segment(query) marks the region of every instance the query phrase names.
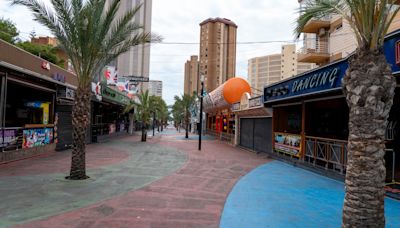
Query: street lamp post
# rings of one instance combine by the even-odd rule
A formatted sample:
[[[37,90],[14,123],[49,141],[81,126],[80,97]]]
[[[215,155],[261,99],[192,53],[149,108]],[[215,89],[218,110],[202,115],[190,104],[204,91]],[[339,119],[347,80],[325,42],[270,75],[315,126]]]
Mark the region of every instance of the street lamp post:
[[[153,136],[155,136],[155,112],[153,112]]]
[[[204,90],[203,92],[204,88],[204,77],[202,74],[201,79],[201,86],[200,103],[200,116],[199,137],[199,141],[198,150],[201,151],[201,145],[202,129],[203,109],[203,96]]]

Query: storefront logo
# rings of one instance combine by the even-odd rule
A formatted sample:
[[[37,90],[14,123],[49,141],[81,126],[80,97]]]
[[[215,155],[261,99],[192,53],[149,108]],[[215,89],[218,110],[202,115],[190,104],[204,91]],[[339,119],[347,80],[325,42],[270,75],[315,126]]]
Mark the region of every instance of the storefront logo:
[[[249,108],[252,108],[259,107],[263,106],[262,101],[262,96],[258,96],[260,97],[251,98],[249,101]]]
[[[340,72],[340,69],[341,68],[337,67],[320,73],[313,74],[306,78],[294,81],[292,87],[291,92],[297,92],[318,87],[322,87],[328,85],[330,88],[333,87],[336,80],[337,79]]]
[[[53,75],[53,79],[57,81],[65,83],[66,79],[67,78],[63,75],[59,73],[54,73]]]
[[[41,68],[49,71],[50,69],[50,63],[46,61],[43,61],[41,65]]]

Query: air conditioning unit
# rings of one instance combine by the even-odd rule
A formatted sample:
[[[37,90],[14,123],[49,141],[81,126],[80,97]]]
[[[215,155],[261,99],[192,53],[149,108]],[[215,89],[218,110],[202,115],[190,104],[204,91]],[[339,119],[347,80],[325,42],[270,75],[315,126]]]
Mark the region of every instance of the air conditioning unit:
[[[318,35],[320,36],[324,36],[326,33],[326,29],[324,28],[320,28],[319,31]]]

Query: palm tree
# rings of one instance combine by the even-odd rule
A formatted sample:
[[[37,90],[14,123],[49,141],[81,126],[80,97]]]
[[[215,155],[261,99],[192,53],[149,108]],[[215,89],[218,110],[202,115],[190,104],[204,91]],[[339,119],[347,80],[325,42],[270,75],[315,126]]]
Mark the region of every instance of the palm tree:
[[[177,105],[178,110],[183,114],[185,126],[185,138],[188,138],[189,128],[190,121],[191,115],[191,110],[195,104],[196,99],[196,95],[194,94],[192,95],[184,94],[181,99],[179,96],[175,96],[174,98]]]
[[[180,132],[180,126],[184,117],[183,113],[182,103],[180,97],[176,96],[175,97],[175,102],[173,106],[172,107],[172,112],[174,124],[178,132]]]
[[[349,117],[348,159],[345,184],[346,192],[344,201],[342,227],[385,227],[384,206],[384,189],[385,169],[384,160],[385,148],[384,139],[388,116],[392,105],[396,83],[391,71],[391,67],[387,62],[383,52],[383,46],[384,38],[393,19],[399,10],[394,0],[311,0],[300,12],[296,30],[297,36],[301,33],[305,25],[313,18],[319,18],[333,14],[341,15],[350,25],[358,42],[358,47],[355,53],[349,60],[349,66],[343,82],[343,90],[350,110]]]
[[[99,73],[102,68],[121,54],[127,51],[133,46],[146,43],[160,41],[160,38],[147,33],[142,32],[142,26],[133,22],[133,18],[138,11],[140,6],[134,8],[118,19],[116,15],[120,5],[120,0],[111,0],[108,8],[106,5],[106,0],[51,0],[49,5],[45,5],[39,0],[11,0],[12,4],[27,6],[32,12],[36,21],[47,27],[52,34],[58,39],[61,49],[64,50],[71,62],[78,79],[78,87],[75,94],[75,98],[72,115],[73,131],[73,146],[71,167],[69,179],[82,179],[89,178],[86,176],[85,147],[86,131],[89,126],[90,120],[90,103],[91,93],[90,84],[94,76]]]
[[[147,89],[145,92],[141,92],[138,97],[139,101],[139,102],[132,100],[130,102],[126,107],[124,111],[126,113],[130,112],[133,108],[137,108],[136,109],[135,111],[137,120],[141,121],[142,126],[141,127],[142,132],[141,141],[146,143],[147,139],[147,130],[150,123],[151,117],[152,112],[153,114],[152,101],[152,96],[149,96],[149,92]]]
[[[151,104],[152,112],[156,113],[155,114],[155,121],[157,124],[158,132],[159,130],[160,125],[162,122],[162,118],[164,110],[167,109],[166,103],[165,102],[161,97],[155,96],[151,96]]]

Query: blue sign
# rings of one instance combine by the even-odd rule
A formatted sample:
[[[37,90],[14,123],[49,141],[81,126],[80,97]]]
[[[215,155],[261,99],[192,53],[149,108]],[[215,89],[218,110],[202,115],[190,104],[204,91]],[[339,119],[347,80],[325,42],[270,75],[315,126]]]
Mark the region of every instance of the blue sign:
[[[385,40],[384,47],[384,51],[387,61],[392,67],[392,72],[395,74],[400,73],[400,65],[395,63],[400,61],[400,59],[396,59],[396,52],[399,52],[400,50],[398,45],[400,45],[399,40],[400,42],[400,31],[397,31],[393,33],[388,35]],[[400,53],[397,53],[397,56],[400,57]]]
[[[348,66],[347,59],[345,59],[331,65],[321,68],[315,70],[297,77],[295,77],[277,84],[272,85],[264,88],[264,102],[268,103],[272,101],[303,95],[312,94],[328,90],[337,89],[341,89],[342,81],[346,70]]]

